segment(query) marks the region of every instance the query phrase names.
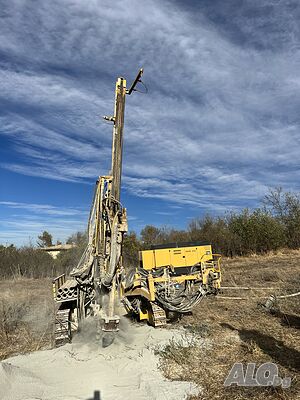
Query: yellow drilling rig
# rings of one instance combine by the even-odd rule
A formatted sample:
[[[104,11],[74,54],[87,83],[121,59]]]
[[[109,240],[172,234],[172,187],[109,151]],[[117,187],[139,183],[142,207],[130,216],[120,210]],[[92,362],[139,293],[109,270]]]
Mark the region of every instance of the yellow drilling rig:
[[[133,93],[141,80],[143,69],[141,69],[129,89],[126,88],[126,80],[120,76],[116,81],[114,115],[103,118],[113,124],[112,153],[112,163],[109,175],[102,176],[97,180],[88,223],[88,244],[76,268],[72,270],[69,279],[63,274],[53,280],[54,299],[58,303],[55,327],[55,339],[57,345],[70,341],[74,332],[76,332],[80,321],[92,316],[97,319],[99,331],[103,331],[102,343],[105,347],[105,331],[111,335],[119,330],[120,317],[116,313],[116,304],[122,303],[128,313],[136,316],[137,320],[145,320],[155,327],[164,325],[176,314],[188,313],[205,295],[218,293],[221,279],[220,262],[220,255],[213,254],[211,244],[197,243],[175,243],[168,245],[154,246],[139,253],[140,263],[126,272],[122,262],[122,242],[128,228],[126,211],[120,201],[125,97]]]

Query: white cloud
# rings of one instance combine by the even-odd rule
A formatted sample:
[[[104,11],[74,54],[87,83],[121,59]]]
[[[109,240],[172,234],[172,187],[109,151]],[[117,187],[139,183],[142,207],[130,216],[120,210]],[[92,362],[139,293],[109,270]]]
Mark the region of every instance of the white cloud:
[[[47,204],[42,204],[26,203],[7,201],[0,201],[0,210],[2,217],[0,223],[0,243],[8,244],[12,242],[18,245],[28,244],[30,240],[34,243],[39,235],[45,230],[49,231],[53,236],[54,240],[66,240],[72,234],[78,230],[85,230],[87,223],[88,213],[87,209],[68,207],[59,207]]]
[[[4,53],[0,78],[4,105],[0,131],[14,142],[14,150],[22,154],[23,161],[2,162],[2,167],[24,174],[68,181],[89,182],[109,170],[111,127],[101,122],[99,116],[113,112],[114,79],[120,74],[132,79],[140,66],[145,66],[144,80],[150,90],[146,96],[136,93],[127,100],[126,111],[124,169],[124,189],[135,195],[222,211],[238,205],[245,205],[261,197],[268,187],[280,184],[289,189],[300,189],[296,173],[288,171],[298,166],[300,148],[298,111],[300,106],[298,29],[294,22],[295,17],[281,2],[267,14],[261,11],[267,2],[254,3],[258,10],[257,17],[251,17],[251,2],[241,7],[234,22],[237,36],[240,31],[247,39],[243,46],[225,35],[223,30],[200,10],[194,14],[171,2],[109,1],[54,1],[34,7],[33,3],[14,0],[6,4],[6,16],[1,25],[1,48]],[[264,28],[266,21],[278,27],[278,31]],[[277,49],[275,39],[281,44]]]
[[[62,208],[51,205],[45,204],[38,204],[24,203],[8,201],[0,201],[0,205],[5,206],[9,208],[16,209],[20,209],[33,212],[33,213],[42,214],[55,215],[66,216],[79,215],[83,213],[83,209],[71,208]]]

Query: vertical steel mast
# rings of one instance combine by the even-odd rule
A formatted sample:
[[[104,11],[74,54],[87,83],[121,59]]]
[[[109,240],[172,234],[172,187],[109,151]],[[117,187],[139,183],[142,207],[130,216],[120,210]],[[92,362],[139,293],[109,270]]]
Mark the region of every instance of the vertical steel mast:
[[[118,201],[120,201],[121,180],[122,168],[123,139],[124,118],[125,108],[125,102],[126,94],[130,95],[133,92],[143,73],[143,69],[140,70],[132,84],[128,90],[126,88],[126,81],[124,78],[120,77],[117,79],[115,92],[115,102],[114,117],[104,117],[105,120],[113,121],[114,124],[113,131],[112,156],[111,173],[113,179],[112,196]]]
[[[112,196],[116,199],[114,200],[120,201],[121,180],[122,168],[123,139],[124,118],[125,108],[126,86],[126,80],[123,78],[118,78],[116,83],[115,110],[113,120],[114,124],[113,131],[112,153],[111,174],[113,179],[112,192]]]
[[[122,166],[123,136],[125,105],[125,97],[133,92],[143,73],[141,68],[134,81],[127,91],[126,86],[126,80],[120,76],[116,81],[114,116],[104,116],[105,120],[113,122],[112,155],[110,175],[100,176],[97,182],[89,219],[88,228],[89,241],[86,249],[78,265],[70,274],[78,280],[83,289],[80,299],[80,308],[79,313],[82,317],[86,314],[84,310],[88,302],[94,310],[94,314],[100,314],[102,323],[102,331],[113,331],[118,330],[118,316],[114,315],[115,296],[120,290],[119,286],[123,269],[122,262],[122,247],[123,237],[127,230],[127,222],[126,209],[121,206],[120,199]],[[83,285],[93,285],[95,297],[86,299],[86,291]],[[109,295],[109,303],[106,311],[104,310],[101,298],[105,295]]]

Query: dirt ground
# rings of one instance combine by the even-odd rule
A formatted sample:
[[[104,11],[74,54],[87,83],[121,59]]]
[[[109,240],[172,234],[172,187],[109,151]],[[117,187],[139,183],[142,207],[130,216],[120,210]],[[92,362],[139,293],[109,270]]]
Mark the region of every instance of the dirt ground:
[[[57,355],[56,350],[36,352],[29,356],[8,357],[41,349],[51,349],[52,343],[51,327],[53,320],[53,305],[51,299],[51,280],[22,280],[0,282],[0,357],[5,360],[1,379],[22,370],[20,382],[33,382],[26,372],[28,360],[32,360],[33,370],[27,371],[31,377],[36,376],[41,380],[46,379],[46,375],[39,375],[38,365],[62,365],[85,371],[89,375],[91,369],[108,366],[102,370],[107,379],[109,373],[114,374],[115,384],[122,379],[121,393],[131,387],[142,387],[146,393],[144,398],[155,399],[165,398],[184,399],[189,392],[189,399],[300,399],[300,337],[299,333],[300,319],[300,296],[279,300],[279,309],[273,314],[266,312],[258,303],[264,303],[270,294],[282,295],[300,291],[300,251],[284,251],[274,254],[244,258],[224,259],[222,267],[223,275],[223,286],[237,286],[263,288],[262,290],[243,290],[225,289],[219,297],[206,298],[196,307],[192,315],[185,316],[178,322],[160,331],[166,331],[161,336],[150,332],[154,329],[146,326],[138,327],[129,325],[124,338],[131,336],[131,330],[140,329],[137,342],[123,343],[124,361],[132,376],[126,384],[120,370],[116,370],[117,363],[107,363],[117,356],[113,354],[108,357],[98,354],[94,364],[82,346],[73,348],[76,344],[64,346]],[[265,387],[224,387],[223,383],[231,368],[235,362],[247,363],[254,362],[259,365],[265,362],[273,362],[278,365],[280,377],[291,377],[291,385],[289,389]],[[155,385],[153,378],[160,382],[164,389],[152,392],[146,384],[148,379]],[[34,397],[12,397],[21,399],[40,398],[44,399],[57,398],[55,392],[48,396],[47,390]],[[51,375],[51,383],[64,382],[58,372]],[[133,391],[130,397],[126,396],[131,399],[141,398],[142,391]],[[141,372],[139,381],[135,376],[150,359],[149,368]],[[87,391],[78,391],[77,399],[85,399]],[[105,389],[102,395],[95,394],[95,399],[113,398],[109,394],[104,397]],[[221,297],[241,297],[245,300],[225,299]],[[173,381],[163,384],[164,380],[161,374]],[[18,369],[7,367],[7,362]],[[47,361],[43,358],[45,353]]]
[[[206,298],[201,302],[190,316],[184,316],[178,324],[183,326],[199,335],[212,341],[212,346],[206,350],[194,348],[186,349],[179,347],[172,351],[166,351],[160,365],[166,376],[171,379],[187,379],[188,375],[192,380],[203,387],[205,391],[194,399],[295,399],[300,398],[300,331],[300,296],[283,299],[279,299],[279,310],[273,314],[264,311],[259,303],[265,303],[269,294],[284,295],[300,291],[300,251],[288,251],[262,256],[228,259],[223,260],[223,279],[222,286],[237,286],[261,288],[266,288],[261,290],[236,290],[232,289],[224,290],[220,296],[215,298]],[[292,377],[291,389],[273,388],[246,388],[234,386],[224,388],[223,383],[231,368],[235,362],[247,363],[254,362],[259,365],[265,362],[273,362],[278,365],[280,377]],[[241,297],[247,300],[224,299],[220,297]]]
[[[144,400],[152,399],[157,400],[172,400],[183,399],[192,393],[196,394],[199,390],[195,384],[181,380],[176,382],[167,381],[157,367],[158,357],[156,350],[167,344],[171,340],[180,341],[183,329],[154,329],[144,324],[132,324],[124,320],[115,342],[111,346],[104,348],[95,343],[96,330],[90,325],[86,337],[80,333],[74,340],[72,344],[67,344],[57,349],[40,351],[7,359],[0,364],[0,400],[27,400],[31,399],[56,400],[92,400],[121,400],[125,399]],[[205,346],[205,342],[199,342],[199,346]]]

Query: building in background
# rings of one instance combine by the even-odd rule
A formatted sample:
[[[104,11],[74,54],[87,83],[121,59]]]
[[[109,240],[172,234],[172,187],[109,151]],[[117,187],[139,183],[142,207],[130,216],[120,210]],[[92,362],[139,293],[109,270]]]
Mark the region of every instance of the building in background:
[[[58,244],[53,246],[45,247],[41,248],[41,250],[45,251],[49,254],[50,254],[53,259],[56,259],[58,255],[61,251],[65,251],[77,246],[74,244]]]

